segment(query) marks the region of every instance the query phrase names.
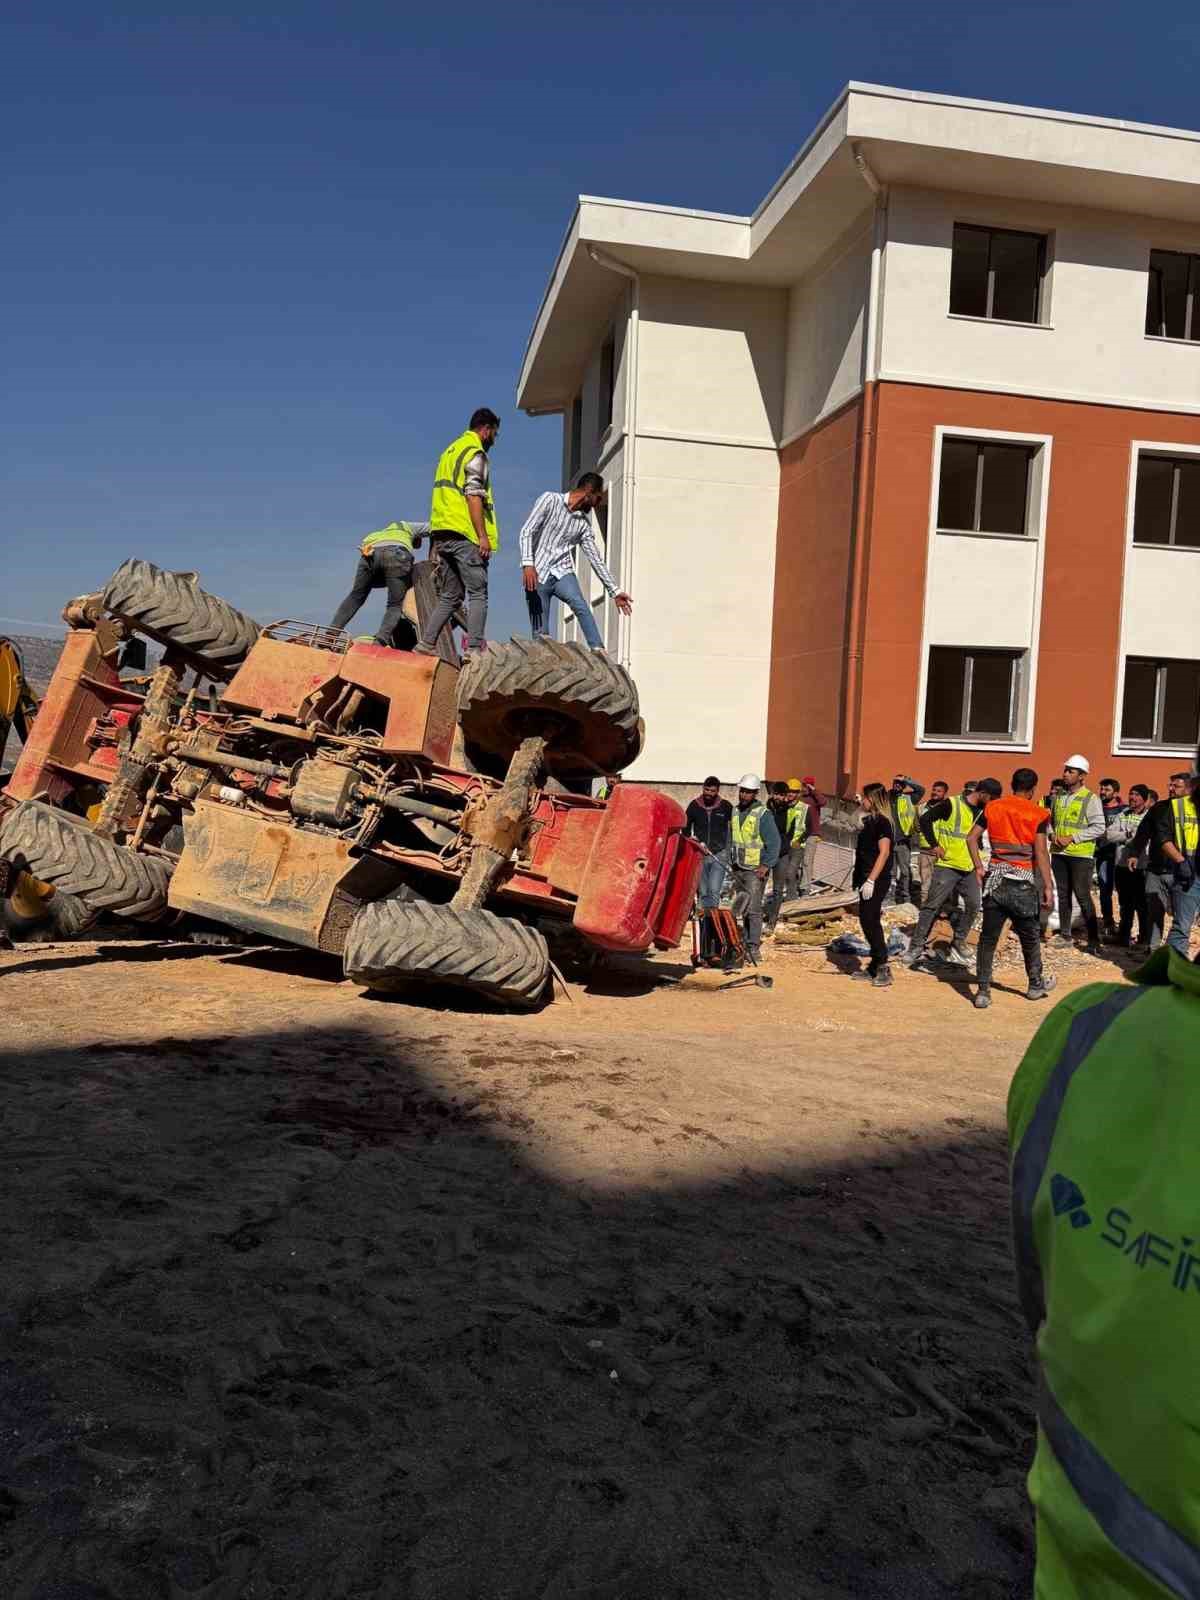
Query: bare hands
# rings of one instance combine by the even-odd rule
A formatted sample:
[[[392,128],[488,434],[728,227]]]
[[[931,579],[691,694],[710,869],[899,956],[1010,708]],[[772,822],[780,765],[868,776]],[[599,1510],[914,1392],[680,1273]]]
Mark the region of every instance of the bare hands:
[[[524,588],[527,592],[535,592],[538,586],[536,568],[531,565],[522,567],[522,577]]]
[[[632,597],[624,592],[619,592],[614,597],[617,608],[623,615],[627,616],[631,615],[633,607]]]

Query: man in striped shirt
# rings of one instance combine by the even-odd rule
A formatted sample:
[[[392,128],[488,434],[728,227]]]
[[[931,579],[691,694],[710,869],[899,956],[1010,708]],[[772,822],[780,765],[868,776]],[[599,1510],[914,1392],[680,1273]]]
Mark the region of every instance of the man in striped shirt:
[[[519,545],[523,581],[534,637],[546,635],[550,600],[556,596],[573,611],[588,646],[596,651],[604,647],[591,607],[584,595],[575,572],[575,552],[581,545],[597,577],[625,616],[632,612],[632,598],[619,590],[601,555],[592,526],[591,514],[604,498],[604,483],[598,473],[583,473],[576,488],[566,493],[551,491],[540,496],[521,531]]]

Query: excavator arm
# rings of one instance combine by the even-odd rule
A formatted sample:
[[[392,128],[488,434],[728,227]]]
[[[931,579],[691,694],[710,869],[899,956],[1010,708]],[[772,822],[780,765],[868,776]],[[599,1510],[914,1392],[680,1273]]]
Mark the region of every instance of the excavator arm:
[[[0,765],[3,761],[9,732],[15,727],[18,737],[26,743],[38,708],[36,699],[24,675],[21,658],[14,643],[6,637],[0,635]]]

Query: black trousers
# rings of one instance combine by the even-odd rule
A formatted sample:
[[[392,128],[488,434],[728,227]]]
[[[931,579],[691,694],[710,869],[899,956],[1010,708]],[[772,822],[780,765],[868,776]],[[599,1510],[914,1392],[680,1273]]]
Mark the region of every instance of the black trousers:
[[[1146,897],[1146,875],[1144,871],[1132,871],[1123,865],[1115,868],[1116,890],[1120,907],[1119,935],[1124,940],[1132,940],[1135,914],[1137,918],[1138,928],[1137,943],[1148,944],[1150,936],[1150,920]]]
[[[373,589],[384,587],[387,591],[388,604],[375,639],[378,644],[392,645],[394,632],[403,618],[403,605],[412,581],[414,555],[405,546],[398,544],[378,545],[366,556],[360,557],[351,590],[338,608],[331,622],[331,627],[340,630],[357,614]]]
[[[1116,847],[1106,847],[1097,849],[1095,860],[1096,878],[1099,895],[1101,921],[1106,929],[1114,924],[1114,898],[1116,870]]]
[[[1077,902],[1085,920],[1087,940],[1090,945],[1098,942],[1097,918],[1091,894],[1091,883],[1094,864],[1092,858],[1057,855],[1051,859],[1058,899],[1059,934],[1070,939],[1073,922],[1072,897]]]
[[[1026,883],[1013,879],[1002,879],[982,902],[982,924],[977,950],[977,976],[981,990],[987,990],[991,984],[996,948],[1007,923],[1011,921],[1020,943],[1028,980],[1031,986],[1042,981],[1042,966],[1039,910],[1040,900],[1039,888],[1035,882]]]
[[[872,950],[867,970],[873,975],[888,963],[887,941],[882,928],[883,904],[890,886],[882,876],[876,883],[872,898],[865,901],[860,898],[857,902],[857,910],[863,935]]]

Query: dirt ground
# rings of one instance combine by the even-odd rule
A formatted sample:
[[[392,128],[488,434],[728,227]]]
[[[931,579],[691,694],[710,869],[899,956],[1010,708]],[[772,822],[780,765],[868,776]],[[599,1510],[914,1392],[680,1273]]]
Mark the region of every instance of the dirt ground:
[[[902,971],[890,992],[854,983],[820,951],[781,951],[770,962],[775,988],[717,992],[677,959],[600,975],[532,1017],[366,996],[318,957],[119,942],[26,947],[0,956],[4,1093],[0,1330],[0,1592],[14,1600],[410,1600],[1000,1599],[1030,1592],[1030,1531],[1022,1484],[1032,1445],[1030,1362],[1010,1274],[1003,1104],[1011,1071],[1045,1009],[1001,989],[989,1013],[974,1012],[963,987]],[[1067,955],[1058,965],[1066,985],[1119,970]]]

